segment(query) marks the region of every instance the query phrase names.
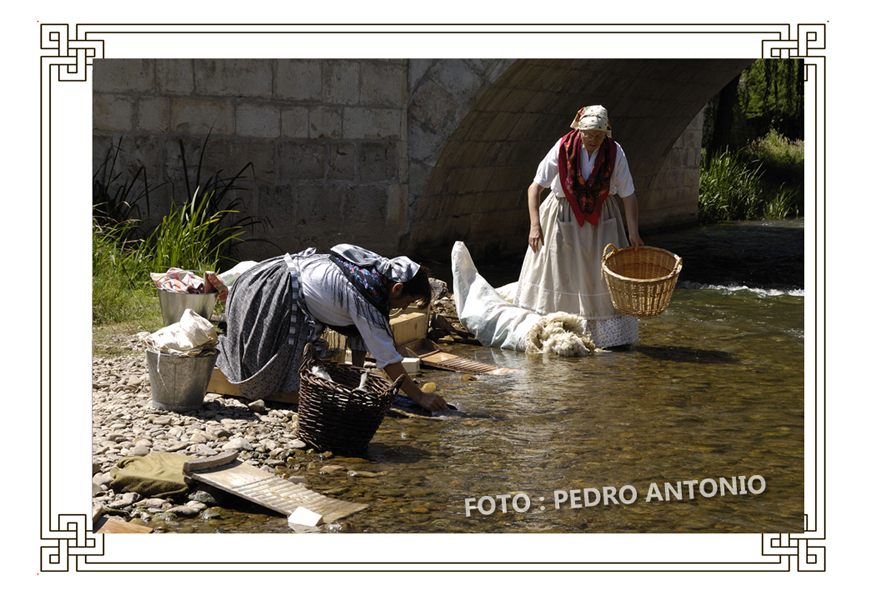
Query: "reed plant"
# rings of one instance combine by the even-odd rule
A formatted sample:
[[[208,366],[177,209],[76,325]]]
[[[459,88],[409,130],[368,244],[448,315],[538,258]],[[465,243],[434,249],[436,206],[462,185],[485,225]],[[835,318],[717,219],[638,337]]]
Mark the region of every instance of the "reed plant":
[[[170,210],[161,223],[147,238],[130,239],[135,222],[114,222],[105,218],[93,218],[93,325],[101,325],[133,322],[141,326],[156,324],[160,317],[155,286],[149,274],[166,272],[169,268],[176,267],[188,270],[218,272],[223,250],[229,242],[237,240],[243,230],[236,226],[221,226],[219,222],[229,211],[211,211],[208,207],[211,195],[205,192],[201,198],[196,195],[188,202],[179,207],[172,200]]]
[[[722,221],[758,218],[762,216],[764,205],[763,195],[760,184],[761,166],[751,167],[735,153],[728,151],[710,155],[704,154],[702,159],[699,189],[699,221],[703,223]]]
[[[706,223],[725,221],[761,219],[783,219],[802,215],[803,174],[803,141],[789,141],[774,131],[770,131],[767,135],[752,142],[740,151],[727,151],[708,154],[703,150],[700,175],[699,196],[699,222]]]
[[[129,239],[141,232],[142,228],[139,222],[142,218],[141,205],[144,200],[146,210],[150,210],[150,193],[163,184],[150,186],[145,167],[141,165],[130,178],[125,178],[117,166],[119,156],[122,151],[121,141],[109,147],[101,164],[93,175],[93,219],[112,233],[123,232],[123,239]]]
[[[199,188],[190,201],[180,206],[171,201],[170,210],[150,236],[142,242],[137,254],[145,268],[151,272],[162,273],[173,267],[194,270],[219,272],[219,261],[229,258],[224,254],[231,242],[238,239],[244,232],[241,226],[222,225],[223,218],[229,214],[236,214],[237,210],[219,210],[211,208],[213,193],[205,193],[199,197]]]
[[[193,178],[198,183],[192,192],[190,175],[183,142],[179,142],[184,183],[189,196],[182,205],[177,205],[174,193],[170,195],[170,209],[159,224],[152,228],[141,217],[142,200],[149,210],[148,195],[160,186],[150,186],[143,165],[129,179],[117,170],[118,157],[121,152],[119,145],[111,147],[93,178],[93,324],[98,326],[122,323],[134,327],[159,327],[160,313],[155,286],[150,276],[152,272],[163,273],[172,267],[198,271],[219,271],[221,261],[238,262],[229,256],[233,243],[242,241],[245,228],[261,221],[239,214],[243,201],[233,193],[242,188],[236,185],[253,166],[250,161],[232,177],[223,177],[220,171],[203,175],[203,165],[209,134],[203,140]]]

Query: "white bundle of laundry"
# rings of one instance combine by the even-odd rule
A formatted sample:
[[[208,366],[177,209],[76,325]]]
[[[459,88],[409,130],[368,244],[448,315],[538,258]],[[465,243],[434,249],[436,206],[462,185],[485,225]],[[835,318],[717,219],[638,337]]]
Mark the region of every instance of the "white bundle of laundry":
[[[586,333],[584,322],[579,316],[560,312],[540,315],[515,305],[503,296],[513,290],[513,284],[496,290],[479,274],[468,250],[462,241],[454,244],[451,255],[453,282],[453,297],[460,322],[485,346],[534,353],[549,353],[564,356],[585,356],[594,354],[595,347],[590,334]]]
[[[201,354],[204,350],[214,348],[218,341],[217,332],[209,321],[188,308],[184,312],[180,321],[164,327],[153,333],[142,332],[137,334],[140,343],[148,349],[165,354],[195,356]]]

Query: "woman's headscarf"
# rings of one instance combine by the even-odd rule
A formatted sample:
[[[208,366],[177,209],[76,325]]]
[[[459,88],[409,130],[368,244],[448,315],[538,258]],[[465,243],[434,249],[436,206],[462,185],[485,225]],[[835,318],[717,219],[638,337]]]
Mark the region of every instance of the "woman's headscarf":
[[[571,128],[580,130],[591,129],[596,129],[606,132],[608,137],[612,137],[612,132],[607,110],[601,105],[585,106],[578,111],[571,125]]]
[[[389,259],[361,247],[349,244],[340,244],[331,248],[331,251],[350,262],[362,268],[374,267],[380,273],[388,279],[398,283],[404,283],[414,278],[421,266],[404,255]]]

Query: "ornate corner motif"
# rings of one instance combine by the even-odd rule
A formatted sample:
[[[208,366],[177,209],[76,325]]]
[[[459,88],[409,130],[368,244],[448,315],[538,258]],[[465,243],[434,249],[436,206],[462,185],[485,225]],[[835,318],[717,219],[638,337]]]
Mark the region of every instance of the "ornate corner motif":
[[[786,59],[791,58],[803,58],[820,57],[820,50],[825,50],[825,24],[799,24],[788,27],[787,37],[776,40],[762,40],[762,58]]]
[[[823,572],[825,568],[825,546],[815,546],[810,543],[815,540],[806,536],[813,532],[807,532],[803,534],[762,534],[763,540],[762,555],[767,556],[778,556],[787,557],[792,564],[791,557],[796,557],[796,569],[801,572]]]
[[[50,531],[58,536],[53,538],[42,535],[43,540],[54,540],[56,545],[41,545],[41,570],[45,572],[68,572],[71,568],[70,561],[72,557],[103,555],[103,535],[94,535],[89,526],[89,521],[86,515],[59,515],[56,529]]]
[[[88,69],[92,66],[93,60],[104,57],[104,41],[86,39],[87,32],[80,33],[79,26],[77,30],[80,37],[70,38],[70,27],[66,24],[41,24],[41,50],[50,52],[44,54],[42,59],[57,72],[57,80],[62,81],[86,81]]]

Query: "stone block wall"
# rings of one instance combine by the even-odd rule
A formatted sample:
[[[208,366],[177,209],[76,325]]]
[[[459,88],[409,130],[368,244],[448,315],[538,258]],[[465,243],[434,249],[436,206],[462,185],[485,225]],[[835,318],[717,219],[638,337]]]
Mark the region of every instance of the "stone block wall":
[[[644,227],[651,228],[686,225],[697,222],[699,181],[704,111],[702,110],[676,140],[661,167],[652,178],[644,198],[644,208],[641,214]]]
[[[605,104],[614,120],[615,138],[626,148],[640,203],[641,231],[693,222],[696,218],[702,118],[699,111],[749,60],[534,60],[530,59],[274,60],[96,60],[94,64],[94,164],[99,166],[112,143],[123,146],[117,169],[123,178],[132,178],[141,166],[154,189],[146,217],[158,222],[167,211],[171,195],[182,203],[197,182],[196,165],[208,133],[201,183],[213,172],[229,178],[251,163],[240,183],[238,210],[263,222],[250,228],[248,237],[262,240],[239,245],[233,256],[242,259],[260,259],[313,246],[321,250],[340,242],[353,242],[389,256],[411,253],[421,259],[446,261],[454,240],[465,240],[477,260],[524,252],[529,224],[525,194],[541,158],[564,132],[577,109],[588,104]]]
[[[260,258],[313,246],[323,249],[345,239],[390,253],[391,237],[405,232],[408,186],[406,115],[407,64],[405,60],[143,60],[96,60],[94,67],[94,168],[100,166],[110,145],[119,143],[122,149],[117,168],[128,179],[143,165],[151,185],[161,185],[151,191],[149,219],[160,220],[172,196],[180,203],[188,196],[181,147],[188,163],[189,184],[193,189],[202,143],[209,134],[200,179],[221,170],[221,176],[229,179],[249,163],[253,164],[239,183],[242,213],[260,219],[263,225],[250,227],[250,236],[275,243],[249,242],[238,246],[238,258]]]

